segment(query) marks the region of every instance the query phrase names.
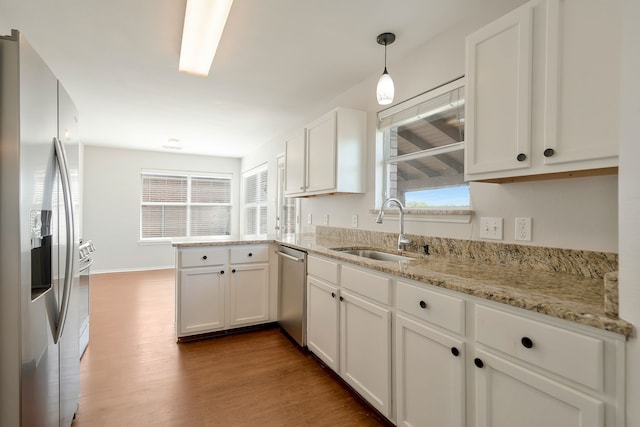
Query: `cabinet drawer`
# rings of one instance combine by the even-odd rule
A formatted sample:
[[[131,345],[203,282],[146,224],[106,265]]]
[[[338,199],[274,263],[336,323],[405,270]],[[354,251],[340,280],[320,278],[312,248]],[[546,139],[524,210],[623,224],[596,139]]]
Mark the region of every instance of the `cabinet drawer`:
[[[487,307],[479,305],[476,308],[476,338],[479,342],[571,380],[578,382],[599,391],[603,390],[604,364],[604,342],[600,339],[584,335],[557,327]]]
[[[230,260],[231,264],[247,263],[254,262],[264,262],[268,261],[268,245],[238,245],[230,248]]]
[[[335,262],[330,261],[318,258],[311,256],[307,257],[307,270],[308,274],[312,275],[325,280],[331,283],[336,284],[338,283],[338,277],[339,265]]]
[[[227,260],[228,249],[220,247],[195,247],[193,248],[188,248],[180,249],[178,254],[180,267],[195,267],[215,265],[225,264]]]
[[[464,300],[457,298],[435,291],[430,290],[422,286],[398,281],[396,293],[397,308],[409,314],[461,335],[464,334],[465,324],[464,320],[465,306]]]
[[[391,305],[390,288],[390,279],[367,272],[347,267],[343,265],[341,271],[340,281],[342,288],[349,289],[386,305]]]

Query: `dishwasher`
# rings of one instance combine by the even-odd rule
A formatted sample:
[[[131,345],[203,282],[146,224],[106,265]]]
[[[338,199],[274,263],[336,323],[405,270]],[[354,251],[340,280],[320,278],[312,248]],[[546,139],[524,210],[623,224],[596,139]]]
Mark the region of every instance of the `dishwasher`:
[[[279,261],[278,265],[279,269],[278,292],[279,297],[278,312],[278,323],[282,330],[300,346],[305,347],[306,341],[306,252],[295,249],[285,246],[279,246],[276,252],[279,257]]]

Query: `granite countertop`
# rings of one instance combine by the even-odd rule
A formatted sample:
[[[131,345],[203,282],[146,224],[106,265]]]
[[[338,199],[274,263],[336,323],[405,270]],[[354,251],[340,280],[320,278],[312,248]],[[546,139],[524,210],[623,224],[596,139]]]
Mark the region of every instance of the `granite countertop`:
[[[563,319],[609,331],[631,337],[634,333],[633,325],[617,317],[612,317],[605,315],[604,280],[565,273],[541,271],[520,266],[500,265],[449,256],[435,255],[422,256],[411,253],[403,253],[415,259],[407,261],[379,261],[339,252],[330,248],[370,248],[357,242],[340,239],[320,238],[313,235],[291,235],[281,239],[269,235],[265,236],[227,236],[222,238],[200,239],[195,238],[174,240],[172,245],[179,248],[203,246],[276,242],[302,249],[308,252],[365,267],[404,278],[428,283],[436,286]]]

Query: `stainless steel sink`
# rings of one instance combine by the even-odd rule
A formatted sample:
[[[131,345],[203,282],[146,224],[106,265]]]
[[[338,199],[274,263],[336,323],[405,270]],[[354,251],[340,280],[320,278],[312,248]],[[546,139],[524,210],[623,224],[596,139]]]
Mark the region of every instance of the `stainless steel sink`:
[[[331,250],[334,250],[343,253],[362,257],[374,260],[385,261],[404,261],[413,260],[414,258],[374,250],[360,249],[339,248],[335,248]]]

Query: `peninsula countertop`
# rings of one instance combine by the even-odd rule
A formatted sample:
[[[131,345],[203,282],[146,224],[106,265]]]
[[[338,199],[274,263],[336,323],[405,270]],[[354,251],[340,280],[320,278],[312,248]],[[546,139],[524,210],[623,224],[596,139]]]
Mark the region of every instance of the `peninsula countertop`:
[[[378,261],[332,250],[338,248],[370,248],[357,242],[302,234],[279,238],[274,235],[227,236],[212,238],[190,238],[173,240],[172,245],[177,248],[246,244],[279,243],[319,255],[368,268],[399,277],[426,283],[488,300],[494,301],[628,336],[634,335],[633,325],[617,317],[610,317],[605,314],[604,299],[604,279],[556,272],[541,271],[519,266],[494,264],[450,256],[403,253],[413,259],[406,261]]]

